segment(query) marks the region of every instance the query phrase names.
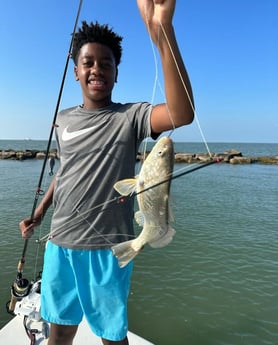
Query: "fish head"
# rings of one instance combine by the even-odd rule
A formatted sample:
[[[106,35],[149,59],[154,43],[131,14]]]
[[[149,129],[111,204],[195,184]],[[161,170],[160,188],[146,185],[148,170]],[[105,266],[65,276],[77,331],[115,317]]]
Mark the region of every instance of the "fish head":
[[[173,158],[174,149],[173,148],[173,142],[171,138],[166,136],[160,138],[158,142],[155,145],[152,151],[154,152],[152,153],[158,157],[165,157],[170,159]]]
[[[153,183],[153,182],[159,178],[169,177],[173,171],[174,159],[174,148],[172,139],[166,136],[160,138],[151,151],[144,162],[139,175],[139,181],[145,181],[145,187],[147,182]]]
[[[173,144],[172,140],[168,137],[165,136],[158,140],[158,141],[152,149],[143,163],[139,174],[135,178],[131,178],[118,181],[114,185],[114,189],[120,194],[125,196],[130,195],[136,192],[139,192],[152,185],[160,181],[165,178],[169,178],[169,182],[164,184],[167,189],[170,184],[170,178],[173,170],[174,160],[174,151]]]
[[[157,161],[163,163],[161,164],[173,165],[174,159],[174,150],[173,143],[172,139],[166,136],[165,136],[161,138],[160,138],[151,151],[147,158],[147,159],[153,163]]]

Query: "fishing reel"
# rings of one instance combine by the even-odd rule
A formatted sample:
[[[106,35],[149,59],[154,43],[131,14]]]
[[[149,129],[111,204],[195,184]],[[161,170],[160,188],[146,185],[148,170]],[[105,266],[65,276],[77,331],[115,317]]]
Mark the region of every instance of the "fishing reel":
[[[7,306],[7,310],[9,314],[16,315],[26,316],[33,320],[38,321],[41,319],[40,310],[40,302],[41,282],[41,278],[35,282],[30,283],[27,279],[23,278],[17,278],[11,288],[11,300]]]
[[[23,317],[23,324],[27,335],[31,341],[31,345],[36,343],[36,337],[39,336],[41,341],[41,339],[47,339],[49,336],[49,324],[41,318],[41,303],[40,299],[41,287],[41,280],[40,278],[34,282],[29,283],[28,279],[21,278],[17,278],[12,287],[12,298],[9,309],[11,308],[11,304],[13,299],[15,299],[15,304],[12,306],[13,310],[13,315],[15,315]]]
[[[14,310],[15,308],[16,302],[20,301],[29,294],[32,284],[25,278],[21,278],[23,277],[19,274],[11,287],[11,300],[9,303],[9,307],[8,305],[7,310],[10,314],[14,314]]]
[[[26,288],[27,295],[23,296],[20,300],[17,301],[14,311],[15,315],[25,316],[29,319],[35,321],[39,321],[41,320],[41,316],[40,312],[41,308],[40,298],[41,286],[41,280],[36,281],[36,282],[29,284],[29,288],[27,290]]]
[[[11,288],[12,297],[13,296],[14,296],[18,299],[22,299],[24,297],[28,295],[31,287],[31,283],[25,278],[17,278]]]

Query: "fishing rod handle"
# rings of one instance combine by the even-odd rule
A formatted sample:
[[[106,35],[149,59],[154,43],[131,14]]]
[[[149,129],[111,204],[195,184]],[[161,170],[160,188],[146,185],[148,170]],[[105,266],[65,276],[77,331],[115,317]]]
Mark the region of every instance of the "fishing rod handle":
[[[17,270],[18,273],[21,273],[23,270],[24,265],[24,261],[22,260],[21,259],[18,263]]]
[[[8,309],[9,309],[9,312],[14,312],[15,307],[17,300],[17,298],[12,294],[11,293],[11,298]]]

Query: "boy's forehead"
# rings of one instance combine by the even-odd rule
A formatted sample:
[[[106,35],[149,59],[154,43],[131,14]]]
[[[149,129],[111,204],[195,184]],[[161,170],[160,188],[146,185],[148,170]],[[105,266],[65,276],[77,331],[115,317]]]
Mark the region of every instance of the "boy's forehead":
[[[93,42],[88,42],[90,43],[86,43],[80,48],[79,57],[101,56],[104,56],[108,58],[114,58],[114,56],[112,50],[106,45],[101,43]]]

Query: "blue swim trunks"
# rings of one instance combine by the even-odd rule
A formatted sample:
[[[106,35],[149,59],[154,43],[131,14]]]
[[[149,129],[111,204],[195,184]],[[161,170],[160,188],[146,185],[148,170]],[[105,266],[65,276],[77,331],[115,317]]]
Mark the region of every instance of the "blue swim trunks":
[[[69,249],[58,246],[49,241],[46,246],[42,279],[41,294],[41,312],[42,318],[51,323],[66,325],[78,325],[81,321],[84,314],[93,332],[99,337],[113,341],[119,341],[125,338],[128,330],[127,311],[127,302],[130,286],[130,281],[133,265],[132,263],[123,268],[119,268],[117,260],[113,255],[111,249],[89,250]]]

